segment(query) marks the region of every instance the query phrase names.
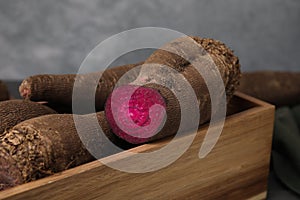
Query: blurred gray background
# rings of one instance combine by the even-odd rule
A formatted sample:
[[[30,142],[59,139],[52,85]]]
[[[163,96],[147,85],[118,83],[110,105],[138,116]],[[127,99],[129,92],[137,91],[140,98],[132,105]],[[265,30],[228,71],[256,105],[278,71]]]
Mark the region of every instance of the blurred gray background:
[[[300,70],[300,0],[248,0],[244,1],[238,0],[153,0],[142,1],[138,0],[41,0],[0,0],[0,79],[6,79],[21,80],[27,76],[39,73],[75,73],[86,55],[101,41],[114,34],[133,28],[147,26],[156,26],[170,28],[191,35],[196,35],[215,38],[224,42],[239,56],[243,71],[268,69],[279,70]],[[149,51],[127,57],[126,62],[134,62],[144,59]]]

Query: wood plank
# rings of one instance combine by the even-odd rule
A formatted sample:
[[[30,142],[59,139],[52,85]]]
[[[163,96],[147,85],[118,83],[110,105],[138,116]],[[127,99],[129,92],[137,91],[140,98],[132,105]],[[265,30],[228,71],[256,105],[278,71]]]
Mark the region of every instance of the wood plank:
[[[267,197],[267,192],[266,191],[259,194],[248,199],[246,200],[265,200]]]
[[[97,161],[92,162],[43,179],[26,184],[4,191],[0,193],[0,198],[13,200],[22,199],[93,199],[121,199],[126,197],[126,199],[245,199],[258,196],[266,191],[270,157],[274,117],[274,107],[268,104],[243,94],[239,93],[236,95],[251,102],[257,106],[227,117],[221,137],[212,152],[206,157],[202,159],[198,158],[199,149],[207,130],[207,126],[202,127],[198,132],[191,147],[175,162],[166,168],[153,172],[141,174],[133,174],[121,172],[110,168]],[[166,139],[150,144],[143,145],[130,150],[134,152],[148,152],[162,147],[170,141],[170,137]],[[122,158],[123,152],[109,157],[112,163]],[[178,139],[183,141],[191,136],[189,135]]]

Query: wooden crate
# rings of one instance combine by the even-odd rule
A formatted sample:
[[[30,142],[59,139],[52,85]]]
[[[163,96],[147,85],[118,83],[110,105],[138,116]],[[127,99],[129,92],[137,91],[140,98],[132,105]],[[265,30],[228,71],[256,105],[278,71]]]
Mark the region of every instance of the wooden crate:
[[[208,127],[206,124],[200,128],[190,148],[175,162],[169,166],[158,171],[141,174],[133,174],[121,172],[110,168],[96,161],[62,172],[46,178],[9,189],[0,193],[0,199],[17,199],[21,200],[28,199],[70,199],[74,200],[91,199],[192,199],[259,199],[266,199],[267,179],[268,175],[274,118],[274,106],[243,94],[237,93],[230,106],[230,112],[227,116],[222,134],[212,152],[202,159],[198,157],[199,150]],[[168,138],[163,140],[131,149],[134,152],[141,152],[150,151],[161,147],[168,143],[172,138]],[[122,157],[122,153],[111,156],[112,160],[117,160]]]

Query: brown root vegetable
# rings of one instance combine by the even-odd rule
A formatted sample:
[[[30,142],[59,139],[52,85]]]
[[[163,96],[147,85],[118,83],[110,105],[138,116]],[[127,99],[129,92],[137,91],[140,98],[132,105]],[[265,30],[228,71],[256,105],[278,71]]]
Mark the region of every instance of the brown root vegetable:
[[[207,70],[212,71],[212,74],[216,74],[215,70],[218,70],[224,84],[227,99],[227,103],[230,100],[238,86],[241,76],[239,60],[233,53],[233,51],[227,47],[224,43],[210,38],[190,37],[183,37],[170,42],[160,49],[156,50],[145,62],[146,64],[157,63],[174,69],[184,76],[191,85],[200,104],[199,105],[201,114],[200,125],[206,122],[210,119],[211,113],[211,102],[208,89],[205,80],[198,72],[191,62],[195,63],[201,67],[205,67],[207,65],[215,64],[216,68],[208,68]],[[163,74],[155,76],[160,78],[162,82],[167,82],[176,90],[186,90],[183,88],[172,86],[167,79],[170,74]],[[141,71],[140,76],[142,78],[153,72],[145,70]],[[196,44],[200,45],[202,49],[197,48],[190,44],[192,38]],[[217,77],[216,75],[209,77],[214,85],[214,81]],[[148,75],[146,83],[152,81],[152,76]],[[181,55],[185,55],[189,60],[184,59]],[[159,70],[154,74],[160,74]],[[210,59],[208,63],[206,59]],[[219,86],[214,87],[219,89]]]
[[[257,72],[246,72],[242,74],[241,83],[238,90],[247,94],[275,105],[278,106],[289,106],[294,105],[300,103],[300,72],[292,72],[270,71],[261,71]]]
[[[24,98],[36,101],[46,101],[50,104],[60,104],[71,107],[72,101],[73,88],[76,75],[38,75],[30,77],[23,81],[20,87],[20,93]],[[229,48],[222,43],[216,40],[196,37],[189,37],[189,40],[193,39],[195,41],[206,51],[215,63],[219,71],[224,82],[227,98],[229,100],[233,94],[239,82],[240,74],[240,67],[238,59]],[[201,123],[208,121],[210,117],[210,113],[209,109],[202,109],[210,106],[210,100],[208,95],[208,91],[203,78],[199,75],[196,69],[186,60],[179,56],[164,50],[159,49],[152,54],[145,62],[146,64],[155,63],[166,65],[176,70],[186,77],[186,79],[192,83],[192,86],[196,93],[198,100],[200,100],[200,106],[202,110],[201,119]],[[95,106],[97,111],[103,110],[105,101],[115,86],[117,81],[129,70],[141,65],[143,63],[137,63],[139,64],[128,65],[112,68],[104,72],[102,77],[98,84],[96,92]],[[190,43],[187,42],[187,38],[179,38],[163,47],[167,49],[175,49],[175,52],[182,53],[188,56],[190,59],[195,61],[195,54],[203,53],[204,52],[193,51],[196,49],[190,47]],[[82,84],[80,89],[83,93],[82,97],[85,98],[84,91],[90,91],[91,87],[96,84],[90,82],[91,77],[100,76],[101,72],[95,73],[78,75],[77,77]],[[131,74],[131,76],[127,76],[128,80],[127,82],[134,81],[139,71],[135,71],[135,74]],[[151,81],[151,78],[147,77],[147,69],[142,76],[148,80],[142,83],[146,84]],[[162,73],[161,75],[162,79],[169,76]]]
[[[202,63],[204,59],[197,60],[197,56],[201,53],[205,54],[205,52],[201,52],[196,48],[191,48],[191,38],[178,38],[160,49],[155,51],[145,62],[145,67],[141,69],[140,73],[134,83],[144,84],[151,88],[157,89],[163,97],[166,103],[167,120],[165,125],[162,130],[155,135],[148,134],[154,130],[147,130],[144,126],[139,124],[139,120],[135,121],[136,124],[130,125],[130,117],[135,119],[140,117],[144,118],[145,113],[149,118],[149,107],[158,98],[153,94],[151,103],[146,103],[147,101],[140,103],[138,97],[135,101],[130,99],[129,103],[123,102],[129,92],[128,87],[119,88],[111,94],[115,94],[118,98],[112,101],[111,95],[108,99],[105,110],[109,124],[110,124],[114,133],[123,139],[131,143],[144,143],[176,134],[181,119],[180,112],[180,106],[171,90],[178,91],[189,91],[183,84],[177,84],[180,80],[175,76],[171,79],[172,74],[165,68],[159,66],[167,66],[175,70],[185,77],[187,81],[191,84],[194,93],[199,104],[201,116],[198,124],[203,124],[209,120],[211,116],[211,101],[208,89],[204,79],[190,62],[200,63],[201,68],[207,63]],[[201,45],[211,58],[211,63],[215,63],[217,69],[207,69],[210,70],[218,70],[221,76],[221,84],[224,84],[226,94],[228,103],[237,87],[239,83],[240,75],[240,66],[237,58],[230,49],[220,42],[212,39],[205,39],[193,37],[194,41]],[[191,98],[191,94],[182,93],[183,102],[188,102],[188,99]],[[158,80],[168,85],[170,89],[154,84]],[[184,109],[189,113],[193,113],[189,105],[185,105]],[[136,125],[140,126],[142,130],[133,130]],[[178,55],[186,55],[189,59],[189,61],[180,56]],[[187,125],[189,120],[188,117],[194,117],[192,114],[185,119]],[[112,109],[116,109],[116,114],[112,115]],[[157,128],[159,126],[159,122],[153,126]],[[217,84],[213,79],[211,84]],[[183,129],[187,131],[189,128],[188,126]],[[134,111],[135,108],[139,108],[137,112]],[[154,68],[150,66],[154,62]],[[218,91],[220,86],[216,85]],[[162,105],[159,101],[155,103]],[[130,98],[137,98],[133,96]]]
[[[41,178],[70,168],[94,160],[94,158],[88,151],[79,138],[74,122],[73,114],[54,114],[39,117],[22,122],[17,125],[0,137],[0,190]],[[123,148],[128,148],[133,146],[123,141],[110,132],[110,128],[105,118],[104,112],[99,112],[96,116],[88,115],[78,115],[79,124],[86,130],[85,139],[87,143],[91,144],[90,149],[94,145],[102,151],[101,147],[105,145],[105,141],[99,135],[99,129],[95,125],[90,123],[91,119],[96,117],[104,133],[109,140]],[[112,153],[107,150],[96,156],[106,156]]]
[[[61,107],[72,107],[72,99],[74,83],[76,78],[82,83],[79,89],[83,92],[90,91],[90,88],[96,86],[92,81],[95,77],[99,79],[102,74],[102,76],[97,86],[96,95],[96,104],[95,106],[97,110],[103,110],[105,102],[108,96],[112,91],[115,85],[119,79],[121,77],[128,71],[141,64],[140,63],[136,64],[130,64],[113,68],[107,69],[104,73],[98,72],[87,74],[82,74],[78,75],[74,74],[60,75],[52,75],[48,74],[31,76],[23,81],[19,88],[20,95],[24,98],[33,101],[46,101],[51,105],[55,105]],[[84,98],[84,95],[81,96]]]
[[[8,100],[9,98],[9,94],[7,86],[1,81],[0,82],[0,101]]]
[[[27,100],[10,100],[6,101],[0,102],[0,135],[6,130],[7,130],[21,122],[29,119],[44,115],[51,114],[55,114],[56,112],[50,108],[47,107],[38,103],[29,101]]]
[[[94,114],[81,115],[63,114],[55,114],[42,116],[24,121],[16,125],[0,137],[0,190],[11,187],[47,176],[90,161],[94,160],[94,158],[87,149],[93,149],[99,152],[96,156],[97,158],[106,156],[117,152],[112,152],[103,136],[99,134],[99,129],[96,124],[92,124],[94,119],[98,122],[107,138],[112,142],[123,149],[127,149],[135,146],[121,139],[111,132],[111,128],[108,123],[104,111]],[[141,87],[140,93],[137,94],[141,103],[138,105],[143,105],[151,100],[155,95],[159,102],[164,105],[164,99],[162,99],[159,93],[150,88],[145,87]],[[80,137],[75,126],[74,117],[76,117],[76,121],[86,133]],[[144,118],[139,118],[139,122],[143,123]],[[125,87],[131,87],[135,88],[135,86],[122,86]],[[85,144],[80,140],[84,138]],[[160,113],[160,110],[152,114]],[[132,100],[136,100],[134,95]],[[143,97],[138,95],[146,95]]]
[[[210,57],[211,63],[215,63],[217,69],[210,69],[215,75],[217,70],[220,75],[225,88],[219,95],[224,95],[225,91],[227,98],[227,102],[230,100],[239,82],[240,76],[240,66],[238,58],[234,55],[232,51],[222,43],[215,40],[196,37],[183,37],[175,40],[169,43],[162,48],[154,52],[145,62],[145,64],[156,64],[165,65],[175,70],[184,76],[190,83],[200,105],[201,117],[199,123],[202,124],[208,121],[211,116],[211,102],[209,92],[204,79],[198,72],[192,64],[197,63],[204,65],[207,58]],[[75,75],[62,75],[58,76],[40,75],[28,79],[23,82],[20,88],[22,96],[36,100],[45,100],[51,102],[63,102],[69,105],[71,104],[74,81]],[[103,76],[103,81],[100,80],[96,96],[96,107],[102,107],[109,94],[110,94],[117,80],[130,69],[138,65],[132,65],[128,67],[114,68],[105,72]],[[176,80],[173,80],[174,84],[168,80],[170,75],[167,72],[156,69],[146,67],[138,76],[136,81],[145,84],[156,83],[151,74],[155,74],[163,82],[167,82],[176,90],[186,90],[175,85]],[[178,121],[179,114],[177,114],[180,107],[178,103],[172,103],[170,110],[174,110],[169,115],[177,117],[174,121]],[[95,74],[79,75],[83,89],[86,85],[91,86],[88,83],[89,78]],[[200,51],[192,46],[190,40],[199,45],[204,49]],[[115,127],[113,118],[110,118],[109,121],[113,127]],[[172,131],[165,131],[171,135],[175,133]],[[207,57],[199,60],[199,55]],[[185,55],[188,59],[182,57],[179,55]],[[43,98],[37,97],[41,94]],[[166,136],[164,132],[161,137]],[[218,78],[214,76],[210,79]],[[163,97],[168,101],[168,97]],[[173,53],[168,51],[172,49]]]
[[[0,162],[2,166],[0,173],[2,178],[1,182],[3,187],[7,187],[26,182],[93,160],[93,156],[91,156],[80,140],[75,127],[73,119],[73,115],[48,115],[26,121],[19,124],[6,133],[0,140]],[[147,127],[151,122],[148,117],[159,115],[160,120],[155,122],[152,128],[156,130],[160,125],[160,121],[163,114],[160,110],[149,110],[153,105],[158,104],[166,109],[167,119],[159,133],[153,135],[150,129],[150,135],[137,132],[137,138],[147,138],[143,141],[127,139],[119,133],[118,136],[132,143],[142,143],[151,141],[175,134],[179,126],[181,109],[178,100],[171,90],[156,83],[151,74],[156,74],[163,82],[168,82],[167,77],[170,74],[162,73],[159,69],[152,71],[147,71],[148,67],[144,71],[139,74],[135,82],[145,84],[145,88],[152,90],[149,93],[143,89],[137,96],[131,96],[134,100],[131,105],[125,103],[124,113],[128,112],[129,116],[138,126]],[[147,64],[155,63],[166,65],[183,75],[190,83],[194,91],[201,109],[201,117],[200,124],[209,120],[211,115],[209,93],[204,80],[191,63],[176,55],[163,50],[157,50],[144,62]],[[235,90],[239,82],[240,72],[240,66],[237,57],[233,55],[233,52],[222,43],[211,39],[203,39],[194,37],[193,39],[205,49],[210,55],[215,63],[223,81],[228,102]],[[60,100],[66,104],[71,104],[74,80],[61,83],[62,77],[59,81],[51,78],[43,84],[37,84],[44,81],[38,78],[35,84],[24,81],[20,88],[22,96],[29,98],[37,97],[40,90],[47,94],[45,98],[39,100],[55,101],[59,95]],[[92,149],[96,143],[106,146],[103,138],[99,137],[98,128],[91,124],[93,114],[77,116],[81,122],[82,129],[86,130],[85,139]],[[106,119],[104,111],[97,113],[97,119],[105,134],[112,141],[120,141],[124,142],[124,146],[130,145],[117,137],[111,132],[109,124],[118,117],[112,115]],[[182,38],[166,45],[166,47],[179,47],[178,51],[187,55],[193,60],[198,52],[193,52]],[[97,91],[106,93],[100,99],[104,102],[114,88],[116,77],[106,83],[100,80],[99,87],[103,89]],[[175,90],[186,90],[174,84],[177,80],[172,81],[168,84]],[[12,169],[8,172],[5,170],[10,163],[16,164],[16,168]],[[117,121],[126,126],[127,121],[124,118]],[[82,82],[86,82],[86,75],[82,75]],[[55,88],[46,85],[55,82]],[[40,85],[46,86],[47,90],[38,87]],[[104,142],[95,142],[97,137]],[[108,73],[108,77],[113,76],[109,73],[118,73],[113,71]],[[182,99],[187,100],[191,96],[186,96]],[[113,103],[110,109],[114,109]],[[187,117],[184,121],[190,121]],[[186,107],[188,110],[193,108]],[[124,96],[127,90],[125,88]],[[130,134],[130,131],[124,134]],[[70,79],[67,75],[65,78]],[[149,99],[153,99],[152,103]],[[105,105],[109,105],[108,101]],[[123,98],[121,94],[120,99]]]
[[[88,151],[81,141],[75,127],[74,120],[75,115],[67,114],[61,115],[57,114],[43,116],[28,120],[20,123],[4,134],[0,138],[0,181],[1,189],[5,189],[11,187],[47,176],[90,161],[95,159]],[[180,110],[176,105],[178,104],[177,100],[169,90],[159,85],[150,84],[142,88],[142,91],[136,95],[131,96],[134,100],[138,101],[137,104],[132,106],[142,110],[146,107],[148,108],[158,103],[164,106],[166,103],[166,113],[168,116],[168,120],[162,129],[161,134],[155,135],[143,142],[155,140],[167,135],[166,132],[171,131],[172,134],[177,130]],[[85,142],[89,147],[102,151],[99,147],[106,146],[105,142],[99,133],[99,129],[92,122],[93,115],[76,115],[82,129],[87,133],[83,135]],[[105,135],[114,143],[124,148],[132,147],[131,144],[119,139],[116,135],[112,133],[104,112],[99,112],[96,116],[99,123]],[[142,116],[148,118],[150,114],[149,111],[142,112],[139,112],[137,116],[132,116],[134,122],[144,124],[144,118],[136,118]],[[106,150],[106,152],[101,152],[101,156],[106,156],[112,153]],[[152,115],[157,116],[156,114],[162,112],[153,110]],[[158,121],[154,128],[155,129],[160,125],[160,121]],[[158,99],[153,102],[148,102],[154,98]],[[138,112],[134,108],[131,113]],[[153,88],[157,89],[158,93],[154,92]],[[160,95],[165,98],[160,99]]]

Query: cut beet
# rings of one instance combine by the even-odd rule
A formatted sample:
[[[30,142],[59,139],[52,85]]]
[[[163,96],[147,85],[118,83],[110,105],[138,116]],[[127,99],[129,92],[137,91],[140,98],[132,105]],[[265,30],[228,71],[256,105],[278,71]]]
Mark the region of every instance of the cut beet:
[[[109,97],[106,103],[105,112],[108,121],[114,133],[121,138],[131,143],[135,144],[147,142],[149,139],[157,133],[163,125],[166,118],[166,110],[165,112],[166,105],[165,101],[161,94],[157,90],[150,88],[131,85],[127,85],[116,88]]]

